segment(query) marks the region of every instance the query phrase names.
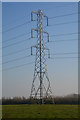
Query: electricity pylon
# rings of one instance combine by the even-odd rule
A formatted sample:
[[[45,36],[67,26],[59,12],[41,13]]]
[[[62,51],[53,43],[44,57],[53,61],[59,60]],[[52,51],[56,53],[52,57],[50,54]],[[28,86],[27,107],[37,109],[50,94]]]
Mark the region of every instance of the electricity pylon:
[[[31,47],[31,55],[33,54],[32,52],[32,48],[35,47],[36,49],[36,53],[35,66],[34,75],[32,84],[31,93],[30,97],[35,99],[39,98],[40,100],[40,104],[43,104],[43,98],[52,98],[52,93],[50,85],[50,81],[49,81],[47,69],[46,58],[46,52],[44,51],[48,50],[48,57],[50,57],[49,49],[45,47],[45,46],[44,35],[46,35],[48,36],[45,36],[46,39],[47,37],[48,43],[49,41],[49,36],[48,32],[44,31],[43,22],[43,20],[44,16],[47,20],[47,27],[48,25],[48,17],[43,14],[41,10],[37,10],[39,11],[32,11],[31,14],[31,21],[34,21],[33,14],[36,14],[37,16],[37,28],[33,29],[35,28],[31,29],[31,38],[34,38],[33,33],[35,31],[36,31],[37,43],[37,44]]]

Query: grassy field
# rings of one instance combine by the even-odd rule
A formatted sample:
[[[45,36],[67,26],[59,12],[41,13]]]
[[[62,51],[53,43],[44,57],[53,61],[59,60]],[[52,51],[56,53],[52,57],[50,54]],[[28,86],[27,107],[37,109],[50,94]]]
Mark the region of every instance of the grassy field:
[[[2,114],[3,118],[78,118],[78,105],[29,105],[23,104],[25,105],[3,105],[2,107],[3,111],[2,109]]]

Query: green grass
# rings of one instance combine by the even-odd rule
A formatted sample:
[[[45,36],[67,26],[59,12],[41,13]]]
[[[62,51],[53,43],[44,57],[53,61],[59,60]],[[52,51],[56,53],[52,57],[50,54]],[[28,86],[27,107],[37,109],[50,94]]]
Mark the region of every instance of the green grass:
[[[0,118],[1,120],[2,112],[2,105],[0,105]]]
[[[3,105],[2,108],[2,114],[3,118],[78,118],[78,105],[29,105],[23,104],[25,105]]]

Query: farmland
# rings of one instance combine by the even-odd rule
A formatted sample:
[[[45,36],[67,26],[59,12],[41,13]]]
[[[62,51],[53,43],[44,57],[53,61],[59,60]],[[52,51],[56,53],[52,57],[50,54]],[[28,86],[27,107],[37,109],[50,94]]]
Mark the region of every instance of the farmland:
[[[44,105],[39,105],[35,104],[31,105],[26,104],[23,104],[19,105],[3,105],[2,107],[3,111],[2,109],[2,114],[3,118],[78,118],[78,105],[55,105],[57,104],[53,105],[48,104]]]

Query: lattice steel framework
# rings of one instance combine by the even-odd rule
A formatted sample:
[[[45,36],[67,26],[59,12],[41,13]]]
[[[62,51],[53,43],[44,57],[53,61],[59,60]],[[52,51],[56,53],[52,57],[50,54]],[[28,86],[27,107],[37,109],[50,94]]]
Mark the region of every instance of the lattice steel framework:
[[[46,58],[46,50],[48,50],[48,57],[50,57],[49,49],[45,47],[44,34],[45,35],[48,35],[46,36],[45,37],[46,39],[47,37],[48,43],[49,41],[49,36],[48,32],[44,31],[43,22],[43,20],[44,16],[47,20],[47,27],[48,25],[48,17],[43,14],[41,10],[37,10],[39,11],[32,11],[31,14],[31,21],[34,21],[33,16],[33,14],[36,14],[37,16],[37,28],[34,29],[34,27],[31,31],[31,37],[34,38],[33,33],[35,30],[37,34],[36,33],[37,37],[37,43],[36,45],[31,47],[31,55],[33,54],[32,52],[32,48],[35,47],[36,49],[36,53],[35,66],[34,75],[32,84],[31,93],[30,97],[32,98],[36,98],[34,99],[38,98],[40,99],[40,103],[43,104],[43,98],[52,98],[52,93],[50,85],[50,81],[49,81],[47,69]],[[36,81],[38,79],[39,82],[36,86]],[[46,86],[44,80],[44,78],[46,81]]]

